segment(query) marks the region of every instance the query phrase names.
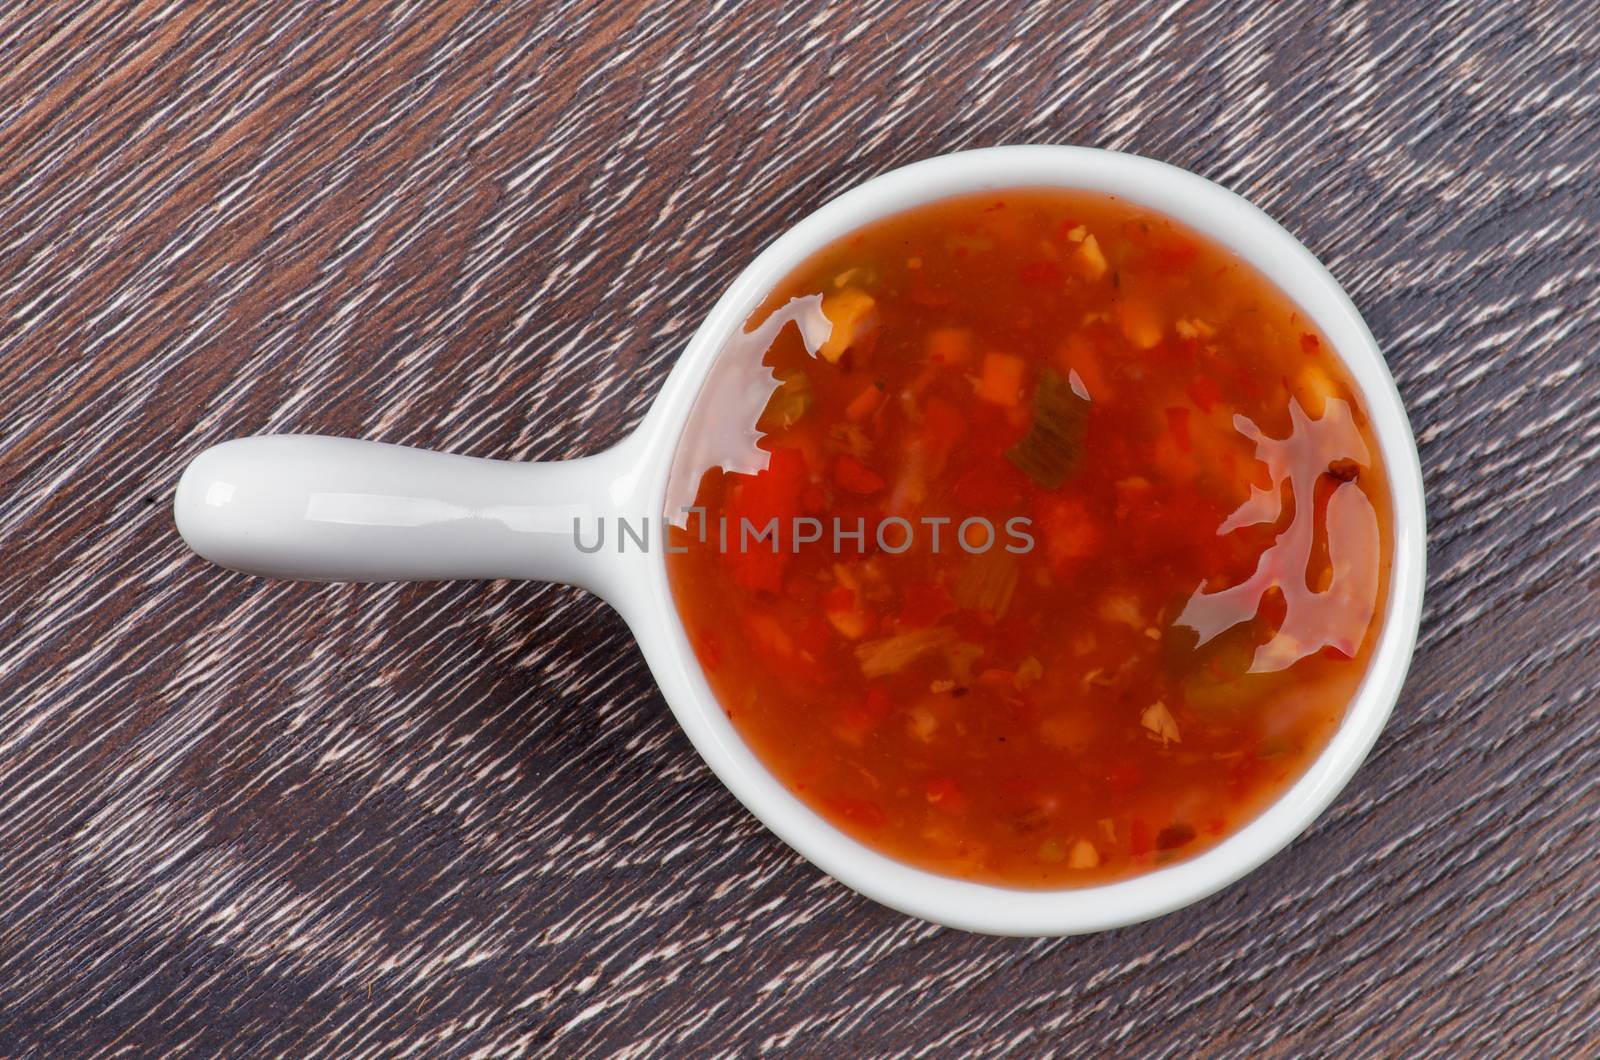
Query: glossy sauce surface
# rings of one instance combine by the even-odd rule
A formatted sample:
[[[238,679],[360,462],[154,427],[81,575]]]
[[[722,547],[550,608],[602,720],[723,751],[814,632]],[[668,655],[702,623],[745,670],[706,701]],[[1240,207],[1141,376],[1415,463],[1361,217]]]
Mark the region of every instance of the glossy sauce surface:
[[[668,494],[672,591],[707,679],[737,730],[778,778],[816,811],[869,846],[934,872],[1018,886],[1076,886],[1125,877],[1203,850],[1247,822],[1303,772],[1330,738],[1367,668],[1386,594],[1391,537],[1390,499],[1358,392],[1320,334],[1274,286],[1227,251],[1161,216],[1108,195],[1031,189],[935,203],[872,225],[814,256],[779,286],[722,354],[681,441]]]

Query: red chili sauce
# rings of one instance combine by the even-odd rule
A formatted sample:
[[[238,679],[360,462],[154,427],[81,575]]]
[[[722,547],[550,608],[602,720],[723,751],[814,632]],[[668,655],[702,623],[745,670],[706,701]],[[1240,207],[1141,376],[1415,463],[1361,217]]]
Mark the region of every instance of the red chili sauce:
[[[734,726],[772,773],[816,812],[866,845],[923,869],[1028,888],[1074,886],[1120,879],[1205,850],[1247,823],[1298,778],[1328,743],[1368,666],[1386,600],[1393,522],[1384,472],[1360,395],[1324,337],[1280,290],[1220,245],[1148,209],[1096,192],[1033,190],[941,201],[875,223],[822,250],[780,283],[717,362],[682,440],[669,496],[671,589],[706,677]]]

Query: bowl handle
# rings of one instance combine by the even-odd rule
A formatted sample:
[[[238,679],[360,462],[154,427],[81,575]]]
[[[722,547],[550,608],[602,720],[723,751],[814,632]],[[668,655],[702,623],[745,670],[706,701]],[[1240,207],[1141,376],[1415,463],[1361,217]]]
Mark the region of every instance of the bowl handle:
[[[232,569],[269,576],[324,581],[361,581],[515,578],[565,582],[610,595],[622,575],[620,559],[643,556],[633,537],[619,541],[617,519],[627,517],[637,535],[641,519],[633,511],[641,456],[632,438],[601,454],[568,461],[536,463],[480,459],[369,441],[309,435],[267,435],[227,441],[198,454],[183,473],[175,495],[174,514],[181,537],[201,556]],[[603,548],[594,546],[604,523]]]

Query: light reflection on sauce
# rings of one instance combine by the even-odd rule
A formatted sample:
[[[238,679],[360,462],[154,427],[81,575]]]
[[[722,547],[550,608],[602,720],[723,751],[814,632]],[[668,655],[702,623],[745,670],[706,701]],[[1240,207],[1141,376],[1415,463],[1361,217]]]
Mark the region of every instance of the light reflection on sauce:
[[[714,469],[752,475],[768,469],[771,454],[756,445],[764,436],[757,425],[780,381],[763,361],[780,331],[791,322],[798,328],[806,353],[814,358],[833,330],[822,308],[822,295],[812,294],[793,298],[769,315],[753,331],[740,330],[725,343],[710,370],[690,416],[691,427],[680,442],[669,479],[665,516],[672,527],[685,528],[703,474]]]
[[[1276,522],[1281,517],[1284,486],[1291,490],[1295,509],[1290,524],[1261,556],[1254,574],[1240,584],[1214,592],[1197,589],[1175,622],[1196,631],[1202,646],[1227,629],[1256,617],[1264,595],[1275,587],[1283,593],[1287,613],[1271,640],[1257,647],[1248,672],[1277,672],[1327,646],[1353,659],[1373,619],[1378,595],[1379,528],[1376,511],[1357,483],[1342,481],[1327,501],[1324,530],[1331,576],[1327,590],[1317,591],[1306,584],[1316,531],[1315,489],[1318,478],[1342,460],[1370,468],[1371,457],[1344,400],[1328,399],[1322,419],[1311,419],[1296,399],[1290,398],[1291,433],[1284,439],[1269,438],[1249,417],[1235,415],[1235,429],[1256,443],[1256,456],[1269,468],[1272,488],[1252,487],[1251,496],[1218,527],[1219,536],[1247,526]]]

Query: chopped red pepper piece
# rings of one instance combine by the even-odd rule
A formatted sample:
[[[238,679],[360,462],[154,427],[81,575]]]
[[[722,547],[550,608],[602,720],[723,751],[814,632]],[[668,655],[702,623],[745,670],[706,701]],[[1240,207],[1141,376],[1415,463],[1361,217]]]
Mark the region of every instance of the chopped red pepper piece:
[[[1134,859],[1143,859],[1149,857],[1153,850],[1153,838],[1152,831],[1148,823],[1141,818],[1134,818],[1130,825],[1129,852]]]
[[[780,592],[785,569],[791,557],[788,545],[793,520],[800,512],[800,498],[808,480],[805,462],[799,451],[791,448],[779,448],[771,453],[768,469],[752,477],[738,476],[741,480],[731,488],[726,509],[730,545],[725,555],[736,583],[746,589]],[[778,541],[754,540],[754,535],[763,533],[773,521]],[[741,540],[746,525],[750,528],[750,539]]]
[[[1097,526],[1082,502],[1070,496],[1047,495],[1040,498],[1036,505],[1036,522],[1043,535],[1047,553],[1053,567],[1060,569],[1068,566],[1073,562],[1093,555],[1098,547],[1099,533]]]
[[[866,496],[874,494],[882,490],[886,484],[883,478],[860,461],[847,454],[841,454],[836,460],[834,467],[834,480],[841,488],[856,495]]]

